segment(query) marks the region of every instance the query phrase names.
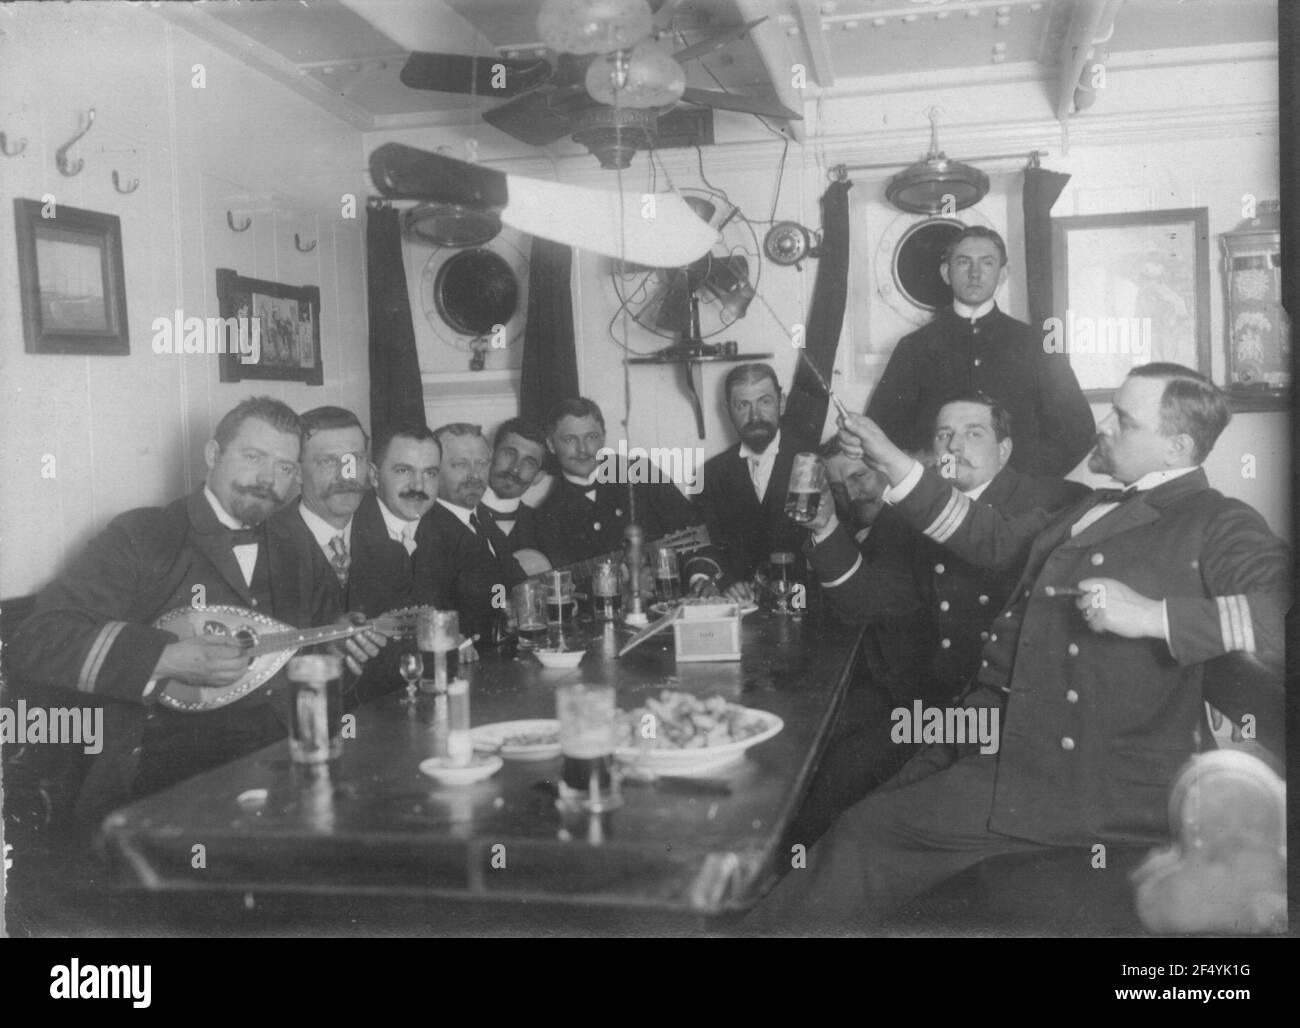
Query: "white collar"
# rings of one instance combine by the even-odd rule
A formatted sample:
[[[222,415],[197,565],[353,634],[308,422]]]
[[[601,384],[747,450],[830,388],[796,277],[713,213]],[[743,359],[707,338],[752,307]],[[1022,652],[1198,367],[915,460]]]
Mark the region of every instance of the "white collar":
[[[438,498],[436,502],[448,510],[464,525],[470,529],[470,518],[474,511]]]
[[[968,491],[964,491],[964,495],[969,499],[974,500],[978,500],[994,479],[991,478]]]
[[[328,550],[330,542],[333,538],[341,534],[344,538],[345,545],[350,551],[352,519],[342,528],[337,528],[326,521],[315,512],[310,509],[300,500],[298,507],[299,514],[313,536],[322,549]]]
[[[995,307],[995,299],[991,298],[977,307],[971,307],[954,298],[953,303],[954,312],[959,316],[967,320],[978,320],[988,314]]]
[[[411,520],[403,518],[391,511],[376,493],[376,499],[382,516],[391,538],[399,540],[404,537],[408,527],[412,530],[419,524],[419,519]]]
[[[249,527],[227,512],[209,486],[204,485],[204,494],[218,520],[227,528],[236,529],[242,529]]]
[[[516,513],[523,496],[508,499],[499,497],[490,485],[486,488],[481,502],[494,511],[501,514],[512,514]]]
[[[589,490],[594,489],[597,483],[597,476],[601,467],[598,465],[588,476],[584,477],[574,475],[566,471],[563,472],[564,478],[573,484],[585,490]]]
[[[1188,467],[1171,469],[1149,472],[1127,487],[1139,491],[1144,491],[1152,489],[1167,482],[1197,470],[1199,464]]]
[[[761,465],[775,460],[779,447],[782,433],[779,429],[763,452],[754,451],[743,439],[740,444],[739,453],[740,457],[747,461],[753,458],[758,458]]]

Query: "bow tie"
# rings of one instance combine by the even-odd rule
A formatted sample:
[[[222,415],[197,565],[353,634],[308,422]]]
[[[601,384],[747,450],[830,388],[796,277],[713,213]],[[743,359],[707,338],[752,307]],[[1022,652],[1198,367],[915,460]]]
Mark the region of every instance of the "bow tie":
[[[1093,495],[1096,504],[1121,502],[1139,493],[1135,485],[1123,489],[1115,488],[1103,488],[1094,490]]]
[[[260,540],[260,533],[257,529],[251,528],[241,528],[239,529],[228,529],[230,540],[230,544],[232,547],[251,544],[257,544]]]

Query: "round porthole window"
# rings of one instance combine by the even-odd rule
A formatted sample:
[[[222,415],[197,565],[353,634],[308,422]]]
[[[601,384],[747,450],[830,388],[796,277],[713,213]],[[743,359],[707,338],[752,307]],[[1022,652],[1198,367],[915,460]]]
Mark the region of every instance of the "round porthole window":
[[[476,248],[458,252],[446,260],[438,271],[434,284],[433,295],[438,312],[449,326],[462,335],[480,337],[490,335],[496,325],[508,325],[518,309],[520,296],[519,284],[514,271],[503,257],[488,249]]]
[[[932,311],[947,305],[952,299],[951,289],[940,275],[940,265],[944,250],[965,226],[961,221],[949,218],[932,218],[913,225],[903,234],[894,251],[892,266],[894,284],[903,297],[915,306]]]

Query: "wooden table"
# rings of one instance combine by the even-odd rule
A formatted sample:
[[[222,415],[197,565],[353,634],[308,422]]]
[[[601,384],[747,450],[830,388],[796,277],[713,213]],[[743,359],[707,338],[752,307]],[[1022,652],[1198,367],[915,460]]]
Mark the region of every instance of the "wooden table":
[[[282,742],[134,803],[106,819],[102,838],[131,889],[167,894],[243,893],[248,905],[258,897],[290,895],[422,903],[434,898],[530,909],[614,908],[698,919],[742,912],[759,898],[782,851],[783,833],[797,809],[853,670],[860,630],[758,612],[745,617],[740,662],[675,663],[671,633],[652,638],[620,660],[614,655],[629,632],[611,627],[596,637],[578,671],[547,671],[532,658],[489,655],[470,667],[472,724],[555,715],[554,688],[566,680],[615,683],[620,707],[628,709],[668,687],[774,712],[784,720],[784,731],[749,750],[740,762],[709,774],[705,791],[623,782],[623,806],[602,816],[564,813],[554,803],[560,758],[537,762],[508,761],[494,777],[470,786],[442,787],[417,769],[434,751],[430,703],[404,708],[397,694],[355,712],[355,732],[328,780],[294,767]],[[264,803],[248,799],[252,790],[266,790]]]

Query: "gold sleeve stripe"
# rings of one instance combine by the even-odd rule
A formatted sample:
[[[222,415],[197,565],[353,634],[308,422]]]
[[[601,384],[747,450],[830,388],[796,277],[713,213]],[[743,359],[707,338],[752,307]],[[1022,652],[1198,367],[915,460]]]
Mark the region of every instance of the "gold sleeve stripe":
[[[78,691],[94,692],[97,677],[118,634],[126,627],[126,623],[113,621],[105,624],[92,644],[83,665],[77,685]]]
[[[1251,614],[1247,597],[1241,594],[1216,597],[1220,618],[1220,628],[1225,650],[1229,652],[1236,651],[1255,652],[1255,642]]]
[[[924,530],[924,534],[939,543],[944,543],[956,530],[965,518],[969,510],[971,502],[965,495],[953,489],[948,502],[941,514]]]
[[[834,580],[829,582],[820,582],[821,588],[833,588],[842,584],[856,573],[863,563],[861,554],[859,552],[854,563],[849,570]]]

